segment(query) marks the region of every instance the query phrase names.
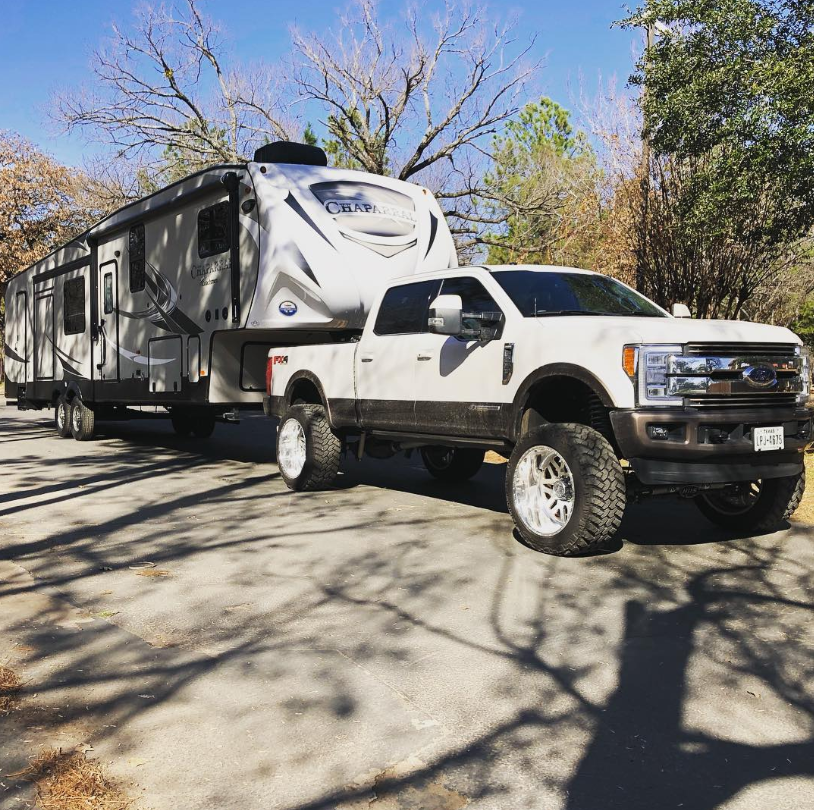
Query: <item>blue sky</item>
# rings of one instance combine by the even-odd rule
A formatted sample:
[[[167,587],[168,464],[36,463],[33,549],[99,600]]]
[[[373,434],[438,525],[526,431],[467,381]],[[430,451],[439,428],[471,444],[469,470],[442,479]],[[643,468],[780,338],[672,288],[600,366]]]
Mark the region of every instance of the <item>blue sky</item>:
[[[60,135],[48,121],[47,111],[50,97],[57,87],[76,87],[90,80],[90,53],[109,34],[111,22],[129,23],[136,0],[3,0],[3,23],[0,32],[0,128],[19,132],[66,164],[81,165],[83,155],[99,151],[100,147],[87,144],[82,137]],[[540,90],[568,108],[578,91],[580,73],[589,92],[595,90],[599,73],[607,79],[615,75],[623,87],[631,70],[632,50],[642,48],[639,33],[610,28],[612,21],[624,15],[622,3],[615,0],[522,0],[512,3],[486,3],[491,16],[518,13],[521,33],[537,33],[537,55],[545,57],[546,65],[539,78]],[[243,62],[261,58],[272,62],[289,49],[289,26],[322,32],[346,5],[345,0],[312,0],[298,3],[291,0],[210,0],[203,5],[207,14],[221,22],[231,47]],[[384,9],[402,9],[403,1],[383,0]]]

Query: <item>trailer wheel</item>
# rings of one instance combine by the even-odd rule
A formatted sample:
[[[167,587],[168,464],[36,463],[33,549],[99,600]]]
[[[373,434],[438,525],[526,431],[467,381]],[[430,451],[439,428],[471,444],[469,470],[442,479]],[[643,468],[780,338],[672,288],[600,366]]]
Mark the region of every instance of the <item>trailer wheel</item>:
[[[294,491],[310,491],[328,488],[334,483],[338,474],[342,445],[341,441],[331,429],[324,406],[312,405],[291,405],[281,420],[277,435],[277,461],[280,472],[287,486]]]
[[[190,423],[192,434],[197,438],[208,438],[213,434],[215,427],[215,415],[213,411],[206,410],[198,413],[194,413],[191,418]]]
[[[805,469],[796,475],[732,485],[724,489],[705,492],[694,499],[697,506],[707,519],[724,528],[738,532],[751,534],[772,532],[781,529],[800,504],[805,488]]]
[[[171,422],[175,433],[180,436],[187,437],[192,433],[192,424],[188,414],[181,412],[177,412],[173,411],[171,414]]]
[[[514,448],[507,467],[506,492],[509,509],[522,538],[534,550],[558,556],[571,556],[581,554],[604,544],[614,536],[621,522],[626,502],[624,474],[609,442],[597,431],[581,424],[548,424],[526,434]]]
[[[483,464],[485,454],[483,450],[468,448],[457,448],[438,446],[421,447],[421,456],[424,464],[429,473],[437,479],[449,482],[464,481],[473,477],[480,469]]]
[[[56,402],[54,416],[56,432],[60,438],[67,438],[72,435],[70,419],[70,405],[62,394]]]
[[[76,440],[81,441],[89,440],[93,438],[95,429],[95,414],[90,408],[86,407],[77,396],[72,402],[70,408],[70,427],[71,433]]]

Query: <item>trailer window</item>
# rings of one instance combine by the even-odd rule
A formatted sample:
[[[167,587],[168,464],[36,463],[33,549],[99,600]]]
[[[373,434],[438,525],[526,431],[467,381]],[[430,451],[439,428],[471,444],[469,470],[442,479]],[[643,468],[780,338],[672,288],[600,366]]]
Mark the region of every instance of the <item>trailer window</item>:
[[[143,223],[139,223],[131,228],[129,232],[129,288],[131,293],[143,291],[145,288],[146,272],[145,243],[145,228]]]
[[[431,280],[417,283],[401,285],[389,289],[384,297],[377,316],[374,331],[378,336],[423,333],[429,331],[427,322],[429,302],[435,295],[439,285],[439,281]]]
[[[83,333],[85,329],[85,282],[84,277],[64,281],[63,291],[64,332],[66,335]]]
[[[104,314],[109,314],[113,312],[113,278],[112,273],[108,272],[104,276],[103,304]]]
[[[230,248],[230,236],[229,205],[228,201],[224,201],[198,211],[198,254],[201,259],[225,252]]]

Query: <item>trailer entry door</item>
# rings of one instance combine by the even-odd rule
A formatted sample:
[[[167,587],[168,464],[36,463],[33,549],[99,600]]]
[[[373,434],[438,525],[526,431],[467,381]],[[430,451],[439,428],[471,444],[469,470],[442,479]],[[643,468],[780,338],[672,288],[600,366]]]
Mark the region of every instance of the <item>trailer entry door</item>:
[[[49,290],[46,294],[38,295],[36,299],[35,344],[36,380],[50,380],[54,378],[54,306],[53,291]]]
[[[97,363],[99,381],[114,382],[119,381],[119,330],[118,281],[118,261],[112,260],[100,265],[98,290],[99,294],[98,310],[99,314],[99,359]]]

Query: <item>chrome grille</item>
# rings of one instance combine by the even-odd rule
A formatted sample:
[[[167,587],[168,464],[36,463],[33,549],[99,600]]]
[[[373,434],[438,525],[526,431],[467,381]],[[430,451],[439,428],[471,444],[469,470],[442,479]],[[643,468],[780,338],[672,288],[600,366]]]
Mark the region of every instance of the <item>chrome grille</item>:
[[[799,347],[795,344],[767,343],[723,343],[691,343],[686,345],[685,354],[695,356],[715,356],[738,357],[744,356],[761,357],[790,357],[795,355]]]

